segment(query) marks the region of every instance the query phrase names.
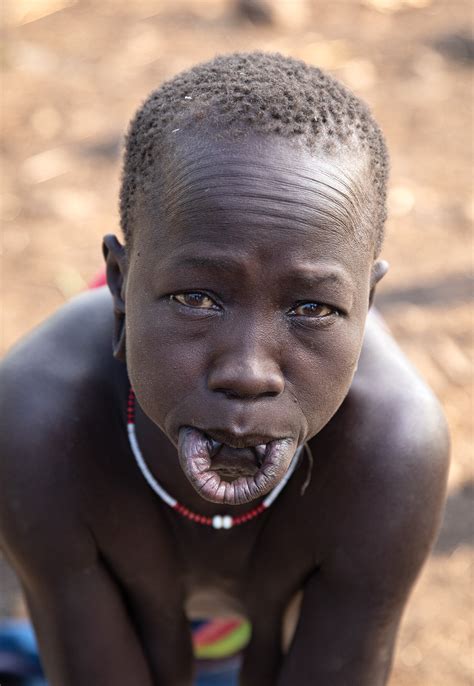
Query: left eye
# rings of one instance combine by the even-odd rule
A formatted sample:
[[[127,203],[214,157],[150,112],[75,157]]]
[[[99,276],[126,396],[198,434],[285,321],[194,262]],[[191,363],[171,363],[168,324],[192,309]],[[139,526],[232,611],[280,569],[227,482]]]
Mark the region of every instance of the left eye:
[[[170,296],[170,300],[176,301],[185,306],[197,309],[215,309],[217,306],[213,299],[204,293],[200,292],[188,292],[186,293],[174,294]]]
[[[336,310],[327,305],[314,302],[308,302],[304,303],[300,303],[291,310],[290,314],[306,317],[310,317],[321,318],[326,317],[333,314],[339,314]]]

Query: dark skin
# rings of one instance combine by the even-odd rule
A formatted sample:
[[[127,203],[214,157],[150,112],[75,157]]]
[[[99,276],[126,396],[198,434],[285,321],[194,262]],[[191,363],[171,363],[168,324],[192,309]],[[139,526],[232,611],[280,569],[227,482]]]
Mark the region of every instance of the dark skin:
[[[125,250],[113,235],[105,238],[108,283],[114,301],[105,289],[78,297],[18,345],[2,366],[2,458],[0,464],[0,529],[2,545],[20,577],[39,638],[44,664],[52,686],[92,685],[191,686],[193,665],[188,618],[237,615],[250,618],[254,630],[243,660],[241,686],[381,686],[387,683],[398,625],[407,597],[435,536],[443,504],[448,460],[448,433],[437,402],[403,356],[376,315],[367,315],[375,287],[387,265],[374,259],[370,219],[371,198],[362,157],[338,152],[311,154],[289,142],[250,137],[236,143],[188,134],[171,147],[154,190],[138,203],[133,243]],[[217,466],[207,489],[184,473],[177,454],[182,426],[208,431],[236,447],[283,437],[294,447],[255,495],[252,478],[241,465],[237,471],[251,486],[243,488],[224,463]],[[315,465],[303,458],[282,494],[266,513],[231,531],[216,530],[185,520],[157,498],[136,467],[125,433],[128,374],[137,395],[137,437],[150,469],[164,487],[191,510],[207,516],[225,512],[237,515],[253,509],[284,475],[296,447],[308,443]],[[281,636],[296,623],[289,647]],[[115,358],[109,347],[113,329]]]

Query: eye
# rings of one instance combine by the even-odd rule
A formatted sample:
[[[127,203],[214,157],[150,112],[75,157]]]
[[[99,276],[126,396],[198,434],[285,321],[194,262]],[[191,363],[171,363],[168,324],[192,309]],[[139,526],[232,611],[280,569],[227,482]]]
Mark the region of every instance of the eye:
[[[320,319],[328,317],[332,315],[338,315],[339,313],[336,309],[324,304],[313,302],[303,302],[295,306],[290,312],[290,314],[302,317],[308,317]]]
[[[213,309],[218,309],[218,307],[212,298],[205,293],[197,291],[198,292],[190,292],[174,294],[170,295],[170,301],[176,301],[185,306],[195,309],[202,309],[206,310]]]

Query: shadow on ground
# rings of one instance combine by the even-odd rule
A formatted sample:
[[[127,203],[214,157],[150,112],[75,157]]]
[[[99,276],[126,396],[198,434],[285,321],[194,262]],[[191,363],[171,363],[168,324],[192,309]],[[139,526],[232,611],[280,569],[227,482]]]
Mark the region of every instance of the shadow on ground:
[[[449,496],[447,501],[442,528],[433,552],[436,555],[445,555],[451,553],[460,546],[465,545],[474,546],[474,481],[468,481],[463,484]]]
[[[395,289],[379,293],[376,298],[377,306],[382,312],[397,305],[408,302],[414,305],[425,306],[431,306],[466,303],[473,299],[474,291],[474,280],[472,276],[465,274],[451,274],[441,278],[415,286]]]

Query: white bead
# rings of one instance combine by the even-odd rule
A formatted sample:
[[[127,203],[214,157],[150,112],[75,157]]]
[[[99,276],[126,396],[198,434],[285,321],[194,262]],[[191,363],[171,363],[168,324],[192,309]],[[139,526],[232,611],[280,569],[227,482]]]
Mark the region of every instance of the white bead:
[[[222,517],[222,525],[224,529],[228,529],[232,528],[233,522],[232,516],[226,515]]]
[[[223,525],[223,519],[221,515],[215,515],[212,520],[212,524],[213,528],[217,529],[221,529]]]

